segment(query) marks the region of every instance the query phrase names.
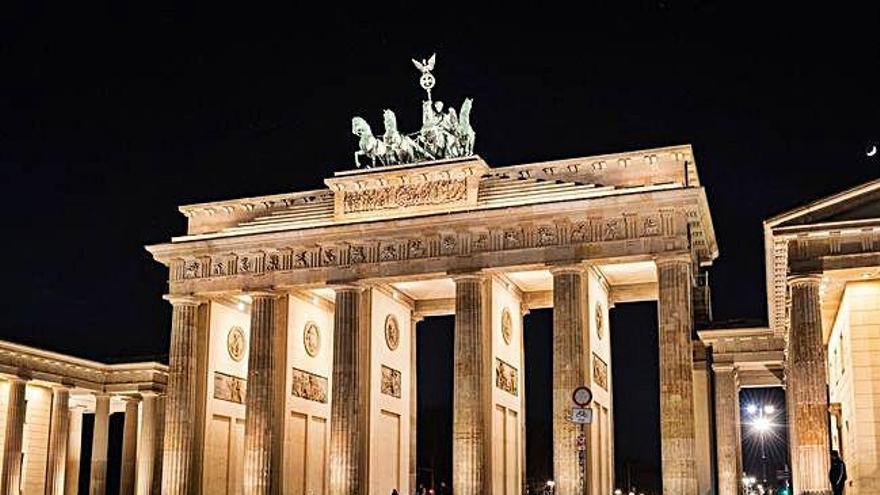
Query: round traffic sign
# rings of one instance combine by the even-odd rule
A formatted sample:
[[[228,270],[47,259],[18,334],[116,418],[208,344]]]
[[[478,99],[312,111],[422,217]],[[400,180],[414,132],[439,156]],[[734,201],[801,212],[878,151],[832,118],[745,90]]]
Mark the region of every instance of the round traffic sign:
[[[573,402],[579,406],[583,407],[587,405],[592,401],[593,395],[591,391],[588,387],[584,386],[580,386],[575,389],[572,395]]]

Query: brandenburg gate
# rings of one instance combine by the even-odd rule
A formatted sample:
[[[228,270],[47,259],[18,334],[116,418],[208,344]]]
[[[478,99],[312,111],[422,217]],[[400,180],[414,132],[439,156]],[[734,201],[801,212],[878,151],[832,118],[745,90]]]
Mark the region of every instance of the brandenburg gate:
[[[620,302],[658,300],[663,485],[667,494],[696,495],[698,488],[694,402],[692,290],[696,269],[715,260],[717,249],[706,197],[689,145],[505,167],[491,167],[473,152],[475,133],[469,121],[473,100],[467,98],[458,111],[432,99],[434,57],[415,63],[426,98],[422,103],[422,127],[417,133],[402,134],[392,111],[384,110],[384,135],[375,136],[365,118],[352,118],[352,131],[359,141],[354,163],[363,169],[338,172],[319,190],[184,206],[188,233],[147,249],[170,270],[167,299],[173,307],[162,485],[164,494],[214,493],[362,495],[416,492],[417,321],[435,315],[454,315],[453,491],[454,495],[522,494],[525,468],[525,403],[523,315],[533,308],[553,308],[553,463],[557,494],[609,494],[613,489],[613,414],[609,308]],[[592,389],[592,422],[584,432],[572,420],[572,392],[583,385]]]
[[[456,495],[522,494],[524,451],[523,315],[533,308],[553,308],[553,435],[556,493],[610,493],[613,489],[613,422],[609,306],[628,301],[658,300],[663,484],[669,494],[696,494],[691,292],[696,268],[711,263],[718,253],[706,198],[689,145],[496,168],[476,156],[335,173],[320,190],[184,206],[180,210],[188,219],[187,234],[147,249],[170,270],[167,300],[173,306],[163,494],[208,493],[382,494],[415,492],[417,322],[427,316],[454,314],[453,490]],[[572,389],[587,384],[594,393],[582,492],[576,426],[570,422]]]

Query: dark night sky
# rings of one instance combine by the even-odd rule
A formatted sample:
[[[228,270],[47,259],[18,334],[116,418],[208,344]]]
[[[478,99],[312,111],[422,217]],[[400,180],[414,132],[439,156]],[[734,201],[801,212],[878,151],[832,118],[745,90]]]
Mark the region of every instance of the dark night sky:
[[[414,128],[419,121],[421,90],[409,58],[438,52],[436,97],[452,103],[473,95],[477,151],[493,166],[691,142],[712,209],[721,256],[711,271],[716,318],[766,317],[761,220],[804,202],[877,177],[880,160],[867,159],[864,149],[880,139],[877,95],[880,54],[880,7],[875,3],[845,8],[824,1],[821,8],[737,4],[739,11],[711,2],[666,0],[623,9],[553,6],[518,8],[506,3],[482,5],[372,3],[365,9],[309,7],[287,11],[220,11],[215,8],[77,4],[67,12],[35,4],[0,12],[0,184],[4,206],[4,296],[0,301],[0,337],[92,358],[162,355],[167,351],[170,308],[161,299],[166,273],[141,247],[184,232],[184,218],[175,210],[179,204],[315,188],[333,171],[349,168],[355,144],[349,120],[356,113],[378,126],[383,108],[395,109],[403,128]],[[652,391],[644,359],[623,363],[615,350],[615,381]],[[636,336],[647,320],[638,307],[621,317],[621,334]],[[620,446],[649,433],[650,428],[622,428]],[[549,354],[530,366],[539,384]],[[535,357],[542,352],[536,336],[528,349]],[[535,326],[546,327],[549,317],[534,316]]]

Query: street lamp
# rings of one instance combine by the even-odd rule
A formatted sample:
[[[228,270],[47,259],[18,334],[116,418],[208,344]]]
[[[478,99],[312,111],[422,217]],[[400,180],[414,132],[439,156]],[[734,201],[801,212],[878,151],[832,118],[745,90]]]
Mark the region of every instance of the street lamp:
[[[775,406],[771,404],[759,405],[753,403],[746,406],[746,411],[752,418],[749,425],[759,438],[761,456],[762,476],[761,481],[766,484],[767,480],[767,475],[766,436],[771,432],[774,427],[773,419],[776,412]],[[755,479],[751,479],[751,484],[755,483]]]

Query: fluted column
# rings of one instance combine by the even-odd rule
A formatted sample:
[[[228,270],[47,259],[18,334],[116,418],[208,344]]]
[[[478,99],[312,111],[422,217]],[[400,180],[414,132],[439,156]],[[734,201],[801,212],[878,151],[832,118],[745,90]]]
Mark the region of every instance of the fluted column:
[[[64,482],[64,495],[76,495],[78,492],[80,461],[81,456],[82,428],[83,408],[78,406],[69,410],[68,441]]]
[[[587,375],[584,330],[587,323],[586,316],[586,300],[585,271],[583,267],[566,267],[553,270],[553,456],[555,490],[558,495],[574,495],[589,485],[584,472],[584,487],[580,487],[581,469],[578,458],[577,438],[581,430],[579,426],[571,422],[572,394],[576,387],[587,385]]]
[[[489,420],[489,377],[486,364],[488,320],[486,311],[488,302],[486,297],[487,281],[481,274],[459,276],[455,279],[456,289],[455,307],[453,399],[453,492],[457,495],[480,495],[489,492],[487,457],[490,448],[487,424]]]
[[[90,495],[105,495],[106,491],[106,477],[108,448],[109,430],[110,396],[106,394],[95,394],[95,401],[94,427],[93,436],[91,458],[90,487]]]
[[[137,445],[136,495],[149,495],[153,493],[159,493],[161,485],[161,431],[163,419],[163,398],[154,393],[147,393],[142,396],[140,433]]]
[[[197,449],[202,447],[196,439],[197,427],[198,353],[198,331],[200,298],[168,296],[166,298],[172,305],[172,322],[167,395],[167,410],[164,429],[165,433],[163,462],[162,493],[166,495],[187,495],[195,492],[200,474],[196,470]]]
[[[739,432],[740,426],[738,419],[739,401],[737,370],[730,364],[716,364],[712,366],[715,374],[715,417],[716,439],[716,457],[717,461],[719,495],[739,495],[741,491],[741,462],[739,458],[740,449],[738,445],[740,438]]]
[[[793,277],[789,282],[791,297],[791,327],[789,339],[789,383],[786,389],[791,396],[788,401],[793,413],[791,427],[794,431],[791,442],[792,472],[794,494],[831,494],[828,478],[830,450],[826,368],[826,350],[823,344],[823,338],[819,291],[821,278],[817,276]]]
[[[50,424],[46,474],[46,493],[52,495],[63,495],[65,486],[65,476],[67,465],[67,452],[69,436],[68,429],[70,419],[69,406],[69,390],[65,388],[55,388],[53,392],[52,410]]]
[[[692,301],[691,297],[692,281],[692,263],[687,257],[660,258],[657,262],[659,289],[659,357],[661,436],[661,451],[663,490],[665,495],[696,495],[698,487],[695,452],[695,435],[693,391]]]
[[[126,397],[125,403],[122,456],[121,463],[120,486],[120,495],[133,495],[135,486],[137,451],[138,409],[139,398],[133,397]]]
[[[251,319],[246,402],[244,480],[244,489],[246,494],[271,494],[276,486],[280,487],[280,461],[282,434],[279,427],[283,412],[277,407],[279,402],[279,385],[284,377],[278,374],[278,361],[285,346],[277,342],[278,319],[283,316],[284,311],[279,310],[279,294],[268,292],[253,292],[251,296]]]
[[[23,432],[26,410],[26,381],[18,377],[11,377],[9,381],[5,436],[2,477],[0,475],[0,492],[4,495],[19,495],[21,480]]]
[[[356,287],[346,287],[336,291],[336,299],[334,315],[333,368],[331,415],[330,493],[334,495],[359,495],[368,493],[368,461],[369,391],[369,292]]]

